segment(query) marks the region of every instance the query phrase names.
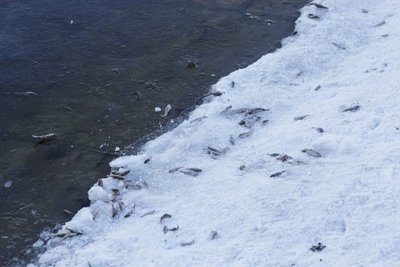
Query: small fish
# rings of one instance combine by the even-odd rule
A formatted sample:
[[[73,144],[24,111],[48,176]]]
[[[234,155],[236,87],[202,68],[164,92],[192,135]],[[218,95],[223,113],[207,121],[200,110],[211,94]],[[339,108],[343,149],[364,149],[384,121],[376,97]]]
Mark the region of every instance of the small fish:
[[[185,247],[183,246],[188,246],[194,244],[195,240],[193,238],[193,240],[186,242],[184,242],[180,243],[180,246]]]
[[[239,138],[246,138],[252,135],[254,133],[251,131],[247,132],[246,132],[239,134]]]
[[[192,123],[202,121],[204,119],[208,117],[206,116],[203,116],[199,117],[189,122]]]
[[[184,167],[177,167],[175,168],[171,169],[167,172],[171,173],[174,173],[179,170],[183,168]]]
[[[27,96],[33,96],[37,95],[35,92],[31,91],[27,91],[23,92],[15,92],[14,95]]]
[[[331,43],[339,49],[341,50],[345,50],[347,49],[343,46],[337,43],[333,42]]]
[[[271,175],[270,174],[270,178],[275,178],[280,176],[285,173],[286,173],[286,171],[283,171],[275,173]]]
[[[119,196],[120,195],[120,191],[117,189],[111,189],[112,193],[112,196],[115,197]]]
[[[120,180],[124,180],[125,178],[123,176],[115,174],[111,174],[110,176],[114,179]]]
[[[279,157],[277,157],[277,160],[284,162],[285,162],[292,159],[293,158],[289,156],[284,154],[285,155],[279,155]]]
[[[229,141],[231,144],[231,145],[235,145],[235,140],[233,136],[231,134]]]
[[[142,217],[143,217],[155,214],[157,212],[154,210],[152,210],[148,212],[143,214],[144,215],[139,216]]]
[[[184,168],[186,169],[181,169],[180,171],[181,173],[195,177],[199,175],[202,171],[201,169],[195,168]]]
[[[319,252],[326,248],[326,246],[319,242],[317,245],[314,245],[309,249],[313,252]]]
[[[304,116],[299,116],[294,118],[294,120],[299,121],[297,120],[302,120],[310,116],[311,115],[302,115]]]
[[[323,156],[318,152],[312,149],[302,149],[301,152],[305,153],[310,156],[313,157],[315,157],[318,158]]]
[[[324,133],[324,129],[319,127],[315,127],[317,128],[313,128],[320,133]]]
[[[170,231],[175,231],[179,230],[179,226],[173,227],[174,228],[169,228],[166,226],[164,226],[163,229],[164,234],[165,234]]]
[[[50,134],[40,135],[32,135],[32,138],[37,139],[40,144],[51,141],[51,140],[55,139],[56,135],[55,133],[48,133]]]
[[[310,5],[313,5],[318,8],[323,9],[327,9],[329,8],[321,4],[315,3],[310,3]]]
[[[317,19],[315,20],[320,19],[320,17],[316,15],[312,14],[308,14],[308,18],[313,19]]]
[[[342,113],[343,112],[354,112],[358,111],[361,107],[360,105],[357,105],[353,106],[349,108],[343,109]]]
[[[164,114],[163,113],[162,117],[166,117],[169,113],[172,108],[173,107],[169,104],[165,107]]]
[[[319,91],[317,90],[321,89],[321,85],[319,85],[313,90],[315,91]]]
[[[210,240],[214,240],[214,239],[218,238],[218,232],[216,231],[211,231],[210,236]]]
[[[152,157],[148,158],[144,161],[144,164],[148,164],[146,163],[150,162],[151,158]]]
[[[160,223],[164,222],[162,221],[169,218],[172,218],[172,215],[166,213],[164,214],[160,217]]]

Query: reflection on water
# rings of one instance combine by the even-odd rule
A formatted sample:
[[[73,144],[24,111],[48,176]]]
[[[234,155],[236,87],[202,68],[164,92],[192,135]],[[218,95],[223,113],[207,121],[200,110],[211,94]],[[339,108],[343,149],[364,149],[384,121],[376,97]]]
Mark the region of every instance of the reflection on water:
[[[86,192],[97,179],[108,172],[108,163],[114,156],[115,146],[122,147],[159,128],[194,103],[218,78],[247,65],[279,46],[279,40],[293,32],[293,22],[298,15],[296,11],[304,4],[305,0],[284,1],[272,0],[20,0],[1,0],[0,5],[0,239],[0,265],[10,265],[11,258],[26,259],[31,251],[24,249],[33,243],[42,229],[70,219],[79,208],[88,204]],[[30,135],[57,133],[56,140],[39,145]],[[170,103],[173,108],[169,116],[164,118],[154,111],[155,106],[163,107]]]

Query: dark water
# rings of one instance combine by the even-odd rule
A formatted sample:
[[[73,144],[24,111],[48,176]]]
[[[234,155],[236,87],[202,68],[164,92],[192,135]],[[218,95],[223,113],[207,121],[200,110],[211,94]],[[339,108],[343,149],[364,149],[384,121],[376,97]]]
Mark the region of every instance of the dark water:
[[[298,9],[305,4],[305,0],[280,1],[276,0],[32,0],[0,0],[0,266],[8,266],[30,257],[31,249],[27,250],[45,227],[52,227],[73,217],[66,210],[73,212],[88,204],[87,190],[98,178],[108,173],[108,163],[114,156],[114,147],[125,147],[141,137],[156,130],[191,106],[221,77],[236,69],[246,66],[279,46],[279,41],[292,32]],[[46,144],[37,144],[31,134],[57,133],[56,139]],[[174,108],[166,119],[153,111],[156,106],[163,107],[169,103]],[[198,68],[186,68],[189,62],[195,62]],[[275,21],[270,25],[265,22],[266,18]]]

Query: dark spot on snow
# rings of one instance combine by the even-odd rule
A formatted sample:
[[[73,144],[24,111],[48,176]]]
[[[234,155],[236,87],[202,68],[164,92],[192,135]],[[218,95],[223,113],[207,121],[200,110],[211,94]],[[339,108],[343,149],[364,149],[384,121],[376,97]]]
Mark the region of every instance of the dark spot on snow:
[[[324,133],[324,129],[319,127],[315,127],[314,129],[320,133]]]
[[[367,12],[369,11],[365,9],[361,9],[361,12],[365,14],[369,13]]]
[[[245,169],[245,165],[241,165],[239,168],[239,170],[243,170],[242,171]]]
[[[144,161],[144,164],[148,164],[146,163],[150,162],[151,158],[152,157],[148,158]]]
[[[218,238],[218,232],[216,231],[211,231],[210,235],[210,239],[213,240],[217,238]]]
[[[188,246],[194,244],[195,240],[190,240],[192,241],[184,242],[180,243],[180,246],[184,247],[182,246]]]
[[[308,14],[308,18],[313,19],[320,19],[320,17],[316,15],[312,14]]]
[[[360,105],[356,105],[348,108],[343,109],[342,113],[343,112],[354,112],[358,111],[361,107]]]
[[[175,231],[179,230],[179,226],[173,227],[174,228],[169,228],[166,226],[164,226],[163,229],[163,233],[165,234],[170,231]]]
[[[280,172],[275,173],[271,175],[270,174],[270,178],[275,178],[280,176],[286,172],[287,171],[282,171]]]
[[[323,9],[327,9],[329,8],[321,4],[315,3],[310,3],[310,5],[313,5],[318,8]]]
[[[301,152],[305,153],[310,156],[313,157],[314,157],[318,158],[322,156],[320,153],[312,149],[302,149]]]
[[[164,214],[160,217],[160,223],[164,222],[162,221],[169,218],[171,218],[173,217],[169,214],[166,213]]]
[[[319,85],[313,90],[315,91],[319,91],[317,90],[321,89],[321,85]]]
[[[233,80],[231,83],[231,88],[234,88],[235,84],[235,82]]]
[[[239,134],[239,138],[246,138],[252,135],[254,133],[251,131],[247,132],[246,132]]]
[[[294,118],[294,120],[299,121],[297,120],[302,120],[310,116],[311,115],[302,115],[304,116],[299,116]]]
[[[314,245],[309,249],[313,252],[319,252],[326,248],[326,246],[319,242],[317,245]]]
[[[346,48],[344,46],[334,42],[331,43],[339,49],[342,50],[346,50]]]
[[[385,25],[386,23],[387,22],[383,21],[379,23],[374,26],[375,27],[379,27]]]

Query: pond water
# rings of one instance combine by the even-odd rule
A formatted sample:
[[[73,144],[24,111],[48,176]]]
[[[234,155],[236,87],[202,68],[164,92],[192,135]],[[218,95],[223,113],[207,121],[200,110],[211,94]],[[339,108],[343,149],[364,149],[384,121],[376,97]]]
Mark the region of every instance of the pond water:
[[[281,1],[273,0],[36,0],[0,0],[0,250],[0,266],[17,265],[32,257],[33,251],[30,247],[37,239],[41,231],[70,219],[77,210],[88,204],[87,191],[96,180],[109,172],[108,163],[116,156],[115,147],[122,148],[159,129],[181,113],[194,105],[220,77],[254,62],[261,56],[278,48],[281,39],[292,33],[299,9],[305,4],[306,0]],[[55,133],[57,138],[41,145],[31,136]],[[164,108],[168,103],[173,107],[165,119],[155,111],[155,107]]]

